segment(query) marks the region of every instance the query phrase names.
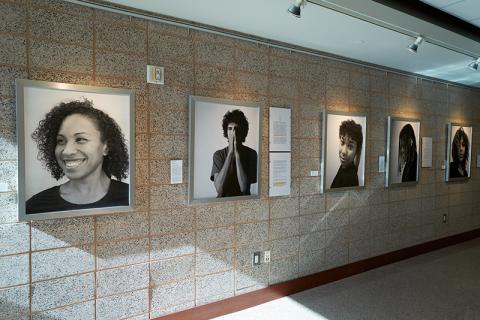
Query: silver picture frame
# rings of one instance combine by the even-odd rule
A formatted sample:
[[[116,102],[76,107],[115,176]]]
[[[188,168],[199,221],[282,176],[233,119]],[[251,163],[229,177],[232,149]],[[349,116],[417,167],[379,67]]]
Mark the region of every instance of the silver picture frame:
[[[135,189],[135,95],[133,90],[61,83],[21,79],[16,79],[16,103],[17,107],[16,120],[16,129],[18,145],[18,220],[23,221],[84,216],[130,211],[134,211]],[[50,201],[51,205],[39,206],[31,203],[39,203],[32,199],[41,197],[42,191],[58,187],[71,179],[64,178],[53,178],[52,170],[47,169],[45,162],[40,160],[41,153],[31,135],[40,124],[55,106],[68,103],[73,101],[88,101],[94,108],[103,112],[117,127],[116,133],[115,140],[119,146],[114,149],[122,149],[121,153],[123,161],[122,169],[116,169],[116,173],[122,171],[124,178],[120,181],[116,179],[113,185],[110,178],[106,197],[116,193],[112,191],[114,184],[121,187],[116,195],[116,200],[99,202],[83,203],[87,208],[70,203],[64,207],[60,202]],[[52,144],[54,149],[58,147],[58,140]],[[58,155],[52,156],[53,152],[48,152],[50,159]],[[60,194],[60,187],[55,193]],[[125,198],[128,189],[128,200]],[[115,156],[112,150],[111,157]],[[48,203],[47,198],[43,202]],[[63,118],[62,123],[68,116]]]
[[[366,166],[367,158],[366,154],[367,146],[367,115],[363,113],[334,112],[324,111],[322,114],[322,151],[320,168],[322,173],[321,182],[321,192],[337,192],[365,188]],[[358,179],[358,185],[341,187],[332,187],[332,183],[340,170],[339,149],[339,124],[347,120],[354,120],[361,122],[362,144],[361,152],[356,174]]]
[[[189,178],[188,187],[188,204],[229,201],[234,200],[259,198],[261,193],[261,138],[262,134],[261,117],[261,108],[258,103],[215,98],[198,96],[190,96],[189,101],[189,157],[188,174]],[[250,194],[243,195],[225,196],[219,195],[212,180],[214,154],[222,148],[228,145],[228,141],[223,135],[222,121],[226,113],[237,109],[243,112],[249,124],[249,128],[244,145],[255,151],[257,156],[256,167],[256,182],[250,185]]]
[[[446,133],[446,143],[445,172],[445,181],[449,182],[467,180],[471,177],[472,149],[473,133],[473,128],[471,125],[464,123],[458,123],[452,122],[447,124]],[[462,139],[466,136],[468,141],[466,141],[465,146],[469,150],[464,150],[464,159],[455,159],[454,158],[454,153],[457,154],[456,158],[458,157],[460,151],[456,152],[454,144],[458,137]],[[466,175],[462,175],[461,171],[466,171]],[[464,165],[460,164],[460,160],[464,162]],[[464,168],[459,170],[459,166]]]
[[[386,155],[385,162],[385,187],[400,186],[405,186],[418,184],[420,173],[420,158],[421,142],[420,135],[421,123],[419,119],[397,117],[387,116],[387,123]],[[404,142],[404,140],[410,138],[409,144],[412,149],[410,153],[409,161],[404,161],[403,168],[398,166],[402,166],[399,161],[400,153],[400,143]],[[415,172],[415,178],[412,182],[412,172]],[[409,168],[415,171],[408,171]],[[415,159],[410,159],[414,156],[415,154]],[[411,136],[413,133],[413,139]]]

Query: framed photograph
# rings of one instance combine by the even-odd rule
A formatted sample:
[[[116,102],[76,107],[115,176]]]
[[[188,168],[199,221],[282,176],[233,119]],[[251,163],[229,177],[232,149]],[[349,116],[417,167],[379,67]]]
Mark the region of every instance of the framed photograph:
[[[19,151],[18,175],[19,207],[19,221],[79,216],[133,210],[134,206],[135,134],[134,93],[130,90],[105,88],[59,83],[16,79],[17,112],[17,135]]]
[[[365,186],[365,165],[366,137],[367,133],[366,122],[366,116],[359,114],[333,113],[324,113],[324,125],[322,161],[322,165],[324,169],[323,176],[323,191],[356,188]]]
[[[260,106],[254,103],[194,96],[190,96],[189,177],[189,203],[217,201],[245,198],[258,198],[260,193],[259,187],[260,175],[260,143],[261,135]]]
[[[415,119],[408,119],[387,117],[387,141],[386,164],[386,186],[401,185],[405,185],[418,183],[419,178],[420,140],[420,121]]]
[[[459,124],[451,123],[447,125],[447,135],[446,158],[447,162],[446,169],[446,181],[452,181],[468,179],[471,175],[471,157],[472,135],[472,127]]]

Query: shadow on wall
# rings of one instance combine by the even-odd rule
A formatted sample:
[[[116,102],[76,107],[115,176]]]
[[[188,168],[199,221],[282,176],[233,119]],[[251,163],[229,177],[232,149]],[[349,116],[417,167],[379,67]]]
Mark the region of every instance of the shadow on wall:
[[[26,319],[24,320],[30,319],[29,314],[29,308],[20,306],[14,303],[17,297],[12,296],[6,298],[2,296],[0,298],[0,315],[3,320],[21,320]],[[50,320],[57,320],[53,318],[47,317],[41,319]],[[1,290],[0,293],[1,296]]]
[[[286,255],[272,256],[272,264],[263,264],[252,268],[252,251],[279,250],[269,236],[259,242],[250,243],[246,242],[234,248],[225,240],[235,236],[235,226],[208,228],[195,231],[193,227],[171,234],[161,232],[148,235],[149,229],[155,230],[154,224],[160,222],[158,215],[170,215],[166,212],[146,214],[138,212],[134,213],[121,213],[114,215],[49,220],[32,222],[32,278],[34,283],[67,276],[75,277],[79,273],[96,271],[96,295],[98,299],[106,298],[138,290],[150,288],[151,292],[150,299],[151,311],[154,317],[179,310],[220,300],[236,295],[263,288],[271,284],[285,281],[347,263],[349,257],[326,264],[324,251],[326,246],[331,246],[340,241],[335,237],[330,239],[331,243],[319,243],[313,240],[325,233],[325,221],[333,211],[338,213],[337,207],[343,208],[348,206],[348,191],[336,199],[321,221],[317,221],[305,237],[299,234],[275,243],[296,239],[297,243],[308,252],[315,253],[310,260],[303,262],[305,266],[298,266],[298,249]],[[191,215],[194,209],[190,208],[186,214]],[[55,308],[62,307],[60,300]],[[95,252],[91,246],[96,241]],[[133,316],[127,313],[120,316]]]

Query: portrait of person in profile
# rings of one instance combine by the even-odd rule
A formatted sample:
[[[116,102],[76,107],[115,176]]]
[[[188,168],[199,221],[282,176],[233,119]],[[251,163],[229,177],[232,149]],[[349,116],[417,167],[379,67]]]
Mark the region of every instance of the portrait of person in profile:
[[[217,198],[222,197],[230,197],[235,196],[250,195],[250,186],[257,182],[257,152],[253,149],[247,146],[243,145],[247,136],[249,128],[249,123],[246,117],[242,111],[236,110],[226,112],[223,117],[222,124],[223,135],[227,140],[228,144],[225,148],[215,151],[213,158],[213,162],[210,179],[214,184],[217,194]]]
[[[417,152],[417,145],[414,130],[411,124],[406,124],[401,130],[399,136],[398,163],[398,174],[401,175],[401,182],[417,181],[417,161],[418,157]]]
[[[359,185],[358,174],[357,174],[361,156],[363,140],[362,126],[353,120],[346,120],[341,122],[339,129],[339,146],[338,153],[340,161],[340,166],[331,184],[331,188],[355,187]]]
[[[31,136],[38,146],[38,158],[54,179],[58,180],[65,176],[68,180],[66,182],[39,192],[26,201],[26,214],[107,207],[122,206],[129,206],[129,184],[122,182],[127,176],[129,169],[129,155],[125,140],[120,127],[108,114],[94,107],[92,102],[86,99],[67,102],[61,102],[51,109],[39,123]]]
[[[449,177],[452,178],[468,177],[468,163],[469,149],[470,145],[469,143],[469,139],[462,126],[456,132],[453,139],[451,149],[451,155],[453,160],[450,164],[449,169]]]

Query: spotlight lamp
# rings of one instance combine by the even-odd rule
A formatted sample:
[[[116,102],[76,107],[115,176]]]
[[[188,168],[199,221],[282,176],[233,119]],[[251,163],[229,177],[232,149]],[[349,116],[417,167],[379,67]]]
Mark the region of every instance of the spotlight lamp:
[[[411,44],[407,47],[409,51],[413,53],[417,53],[418,48],[420,44],[424,41],[424,38],[422,36],[418,36],[413,44]]]
[[[469,68],[474,71],[478,71],[479,66],[480,62],[480,56],[477,60],[473,61],[470,63],[468,65]]]
[[[301,17],[301,7],[304,7],[306,3],[306,0],[295,0],[295,4],[293,4],[286,10],[290,13],[296,17],[299,18]]]

